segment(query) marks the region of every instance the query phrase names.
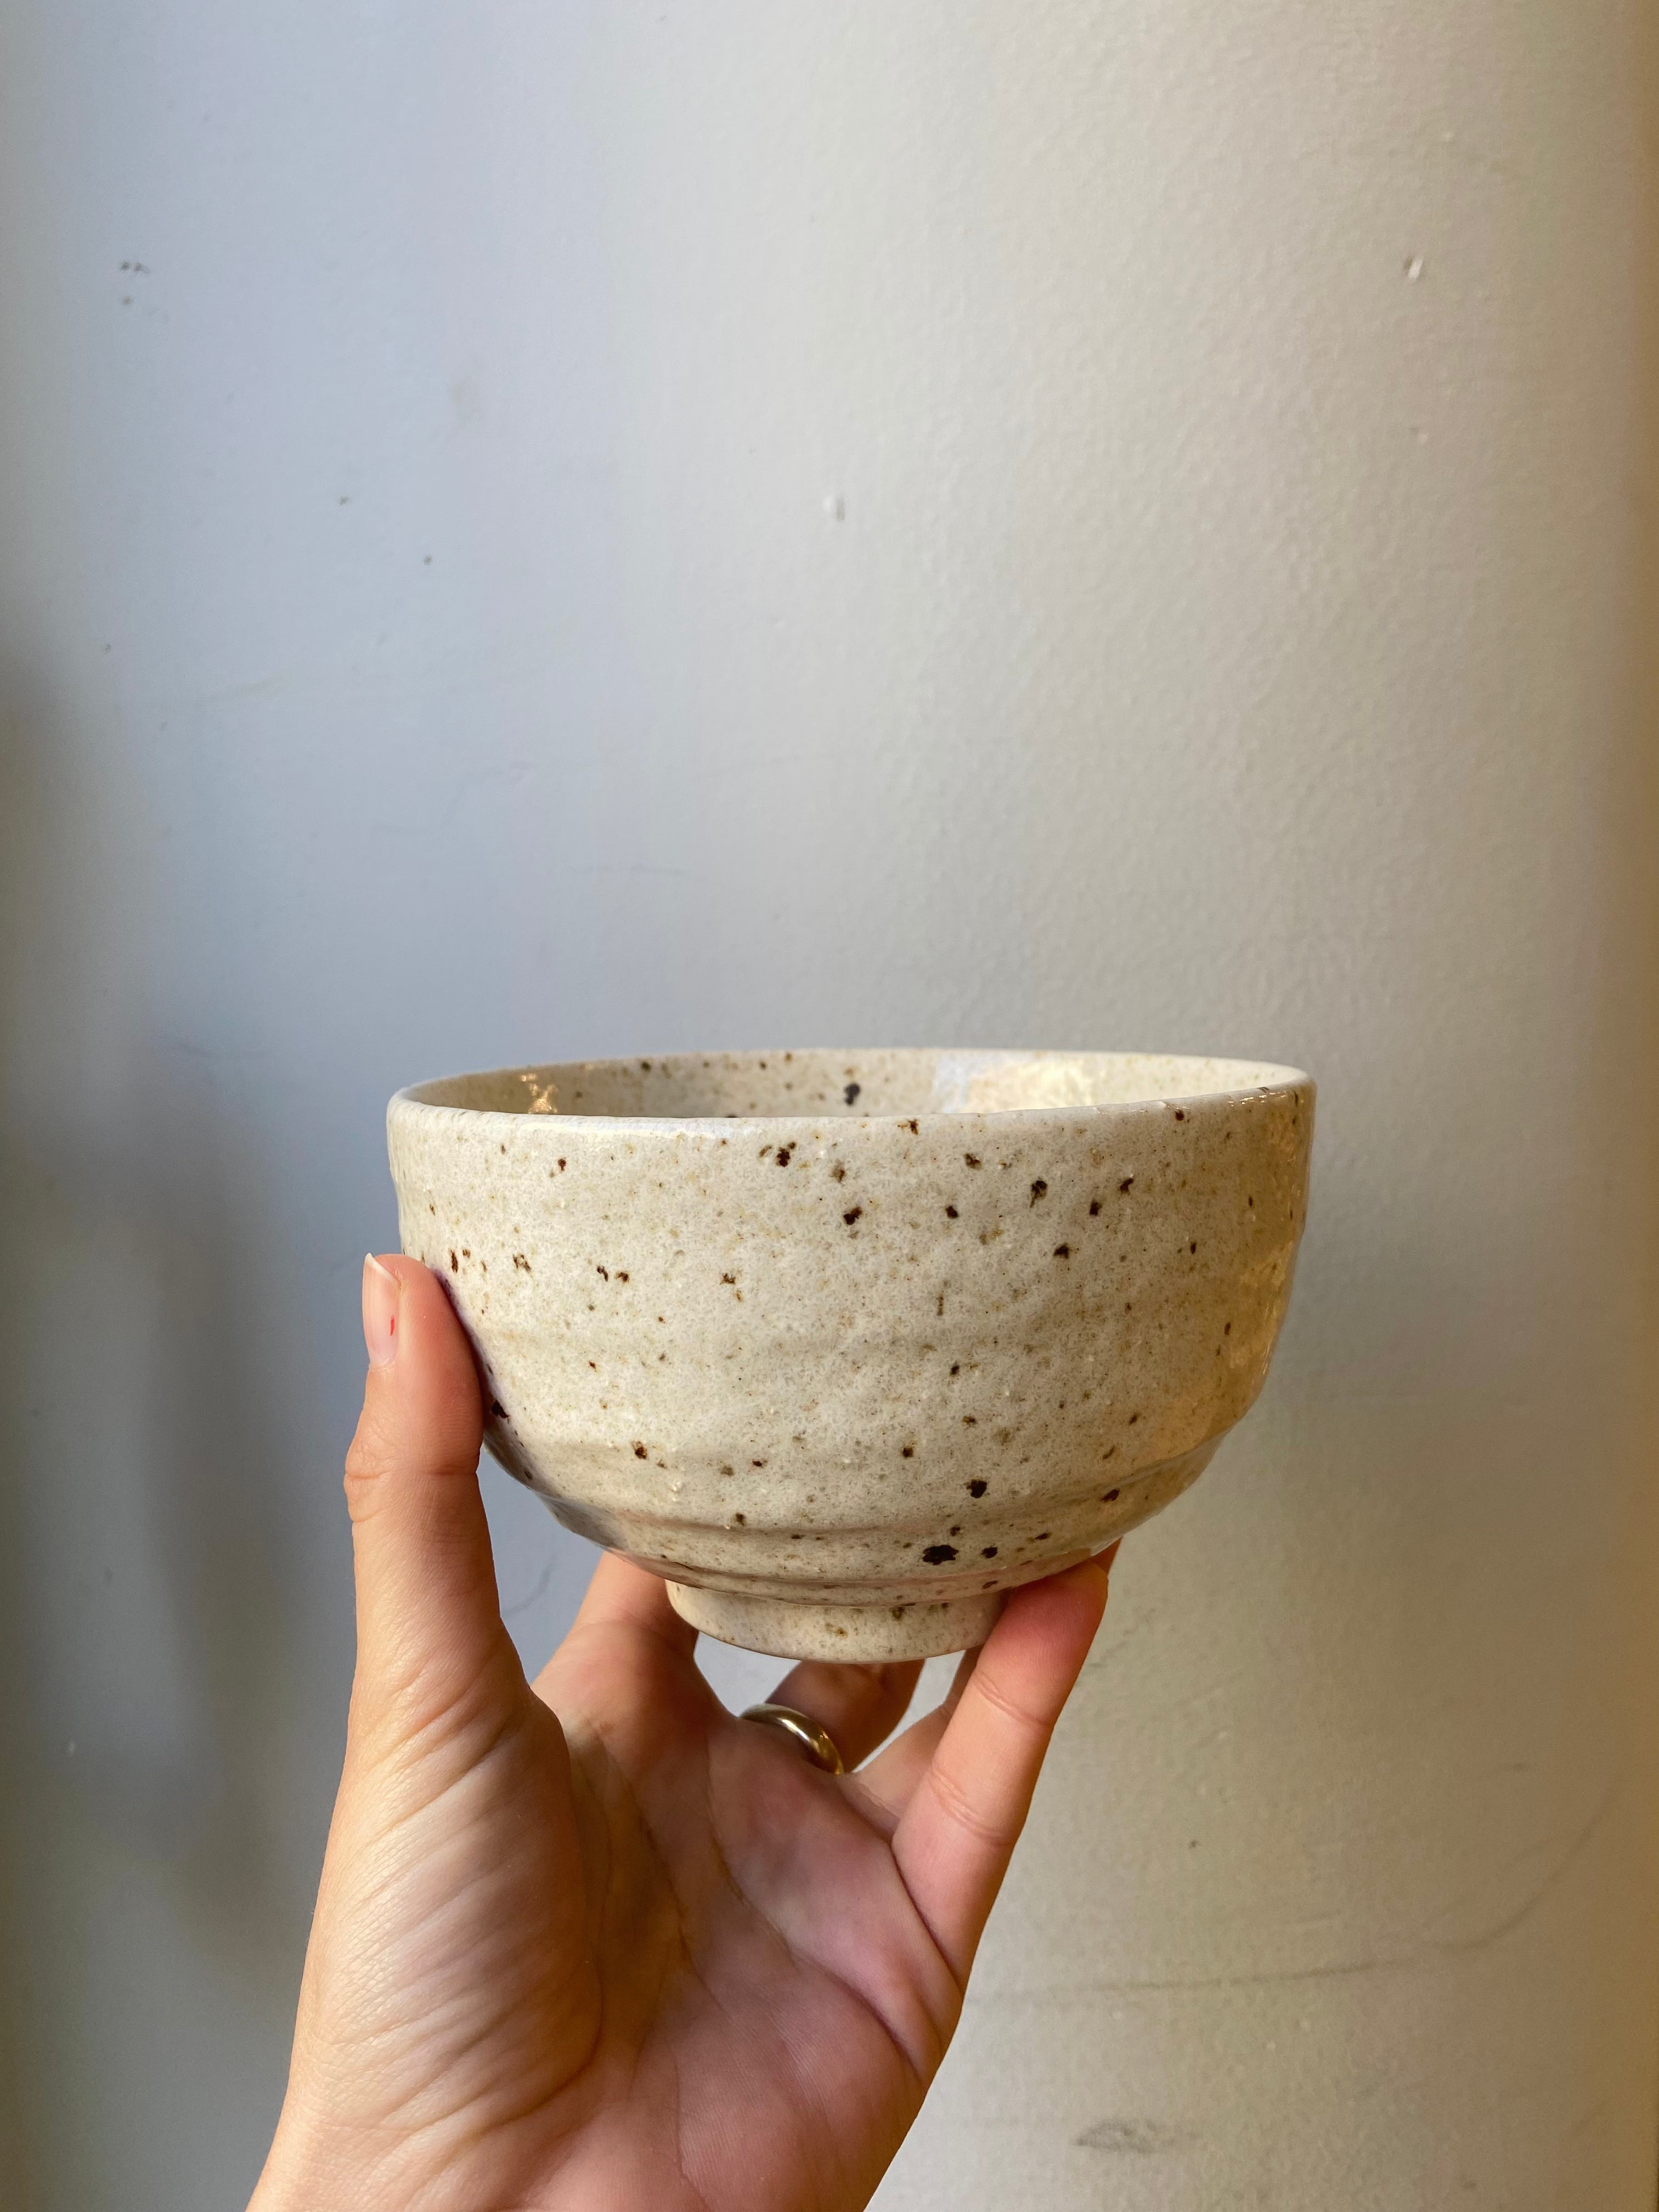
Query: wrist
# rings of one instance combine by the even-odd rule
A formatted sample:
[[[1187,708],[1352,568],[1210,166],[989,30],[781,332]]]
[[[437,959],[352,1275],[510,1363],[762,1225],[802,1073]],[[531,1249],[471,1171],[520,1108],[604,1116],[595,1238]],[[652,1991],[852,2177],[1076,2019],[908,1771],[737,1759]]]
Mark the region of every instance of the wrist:
[[[351,2212],[372,2201],[394,2212],[392,2202],[384,2192],[376,2193],[359,2160],[351,2157],[349,2147],[331,2137],[331,2131],[302,2122],[285,2104],[262,2172],[249,2203],[247,2212]]]

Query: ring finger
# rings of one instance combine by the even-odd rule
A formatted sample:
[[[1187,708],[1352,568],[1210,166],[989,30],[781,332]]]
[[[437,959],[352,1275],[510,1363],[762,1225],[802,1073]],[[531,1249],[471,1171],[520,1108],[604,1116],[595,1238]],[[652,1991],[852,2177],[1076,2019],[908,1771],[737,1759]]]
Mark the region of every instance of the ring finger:
[[[882,1742],[902,1719],[910,1702],[921,1667],[920,1660],[878,1665],[866,1665],[805,1662],[794,1668],[771,1693],[770,1702],[787,1706],[806,1715],[829,1734],[849,1771]]]

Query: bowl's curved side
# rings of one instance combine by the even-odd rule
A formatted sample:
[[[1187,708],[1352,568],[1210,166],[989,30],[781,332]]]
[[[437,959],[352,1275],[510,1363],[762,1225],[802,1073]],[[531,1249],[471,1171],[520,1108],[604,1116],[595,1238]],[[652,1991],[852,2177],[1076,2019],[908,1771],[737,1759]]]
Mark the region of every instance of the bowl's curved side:
[[[1105,1545],[1181,1488],[1260,1390],[1287,1299],[1305,1206],[1313,1089],[1304,1081],[1223,1097],[1046,1111],[795,1122],[665,1122],[471,1112],[399,1097],[388,1116],[404,1249],[440,1271],[475,1342],[489,1388],[491,1449],[572,1526],[681,1582],[787,1599],[921,1603],[1018,1583]]]

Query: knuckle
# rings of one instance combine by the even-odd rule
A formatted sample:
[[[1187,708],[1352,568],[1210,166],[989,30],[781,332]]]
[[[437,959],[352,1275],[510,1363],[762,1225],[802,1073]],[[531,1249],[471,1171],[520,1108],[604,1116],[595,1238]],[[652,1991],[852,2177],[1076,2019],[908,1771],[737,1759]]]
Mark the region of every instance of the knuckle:
[[[1011,1848],[1018,1832],[975,1805],[971,1795],[951,1769],[936,1759],[929,1771],[930,1787],[943,1814],[975,1840],[1001,1852]]]
[[[1046,1740],[1052,1729],[1052,1722],[1017,1698],[991,1674],[977,1672],[969,1686],[994,1710],[1013,1724],[1021,1732],[1040,1741]]]
[[[347,1451],[344,1464],[344,1490],[354,1519],[368,1509],[374,1487],[388,1467],[382,1440],[365,1413]]]

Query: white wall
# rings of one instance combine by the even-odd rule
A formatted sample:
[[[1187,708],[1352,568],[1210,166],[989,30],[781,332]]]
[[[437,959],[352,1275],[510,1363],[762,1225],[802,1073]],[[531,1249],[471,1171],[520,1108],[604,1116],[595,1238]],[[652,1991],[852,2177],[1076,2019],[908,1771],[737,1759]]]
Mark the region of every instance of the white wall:
[[[1656,24],[1642,0],[1398,0],[1352,10],[1312,0],[495,2],[486,9],[369,0],[13,0],[0,27],[0,553],[7,1395],[20,1477],[0,1497],[0,1642],[9,1706],[0,2124],[27,2212],[219,2212],[250,2185],[273,2113],[342,1728],[351,1632],[338,1465],[359,1382],[358,1262],[392,1227],[380,1113],[403,1079],[522,1056],[754,1041],[1080,1042],[1258,1054],[1307,1064],[1323,1085],[1316,1202],[1296,1308],[1267,1401],[1196,1493],[1125,1550],[1110,1616],[990,1939],[957,2049],[883,2206],[1645,2212],[1653,2202],[1656,1991],[1655,1310],[1654,497]],[[514,1626],[538,1652],[569,1611],[580,1549],[491,1477]]]

